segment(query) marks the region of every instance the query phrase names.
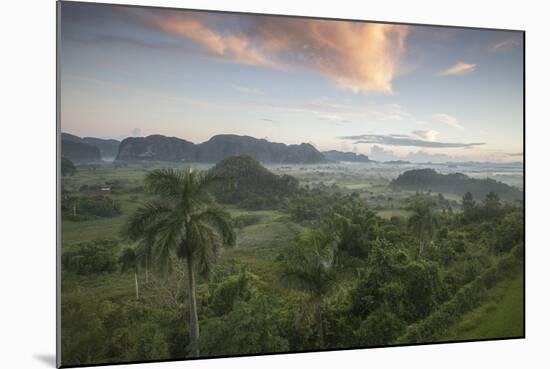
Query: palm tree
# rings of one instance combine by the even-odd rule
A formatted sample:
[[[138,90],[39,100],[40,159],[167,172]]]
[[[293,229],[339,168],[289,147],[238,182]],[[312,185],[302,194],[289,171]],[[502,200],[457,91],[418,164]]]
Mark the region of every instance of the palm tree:
[[[127,247],[122,252],[119,258],[119,262],[121,265],[121,269],[123,273],[130,269],[134,269],[134,281],[135,287],[136,299],[139,299],[139,294],[138,271],[138,257],[136,252],[133,248]]]
[[[338,240],[334,233],[325,231],[316,231],[310,230],[302,234],[296,246],[289,249],[285,262],[283,275],[283,279],[289,284],[308,293],[311,298],[311,302],[317,319],[318,331],[319,348],[324,348],[323,307],[324,296],[332,289],[336,282],[334,276],[334,261]]]
[[[149,270],[151,266],[151,262],[154,243],[155,241],[151,234],[149,234],[140,240],[136,246],[135,253],[136,251],[136,257],[139,265],[144,267],[145,273],[145,280],[146,286],[149,282]]]
[[[154,261],[162,271],[169,271],[171,267],[171,255],[186,260],[186,269],[187,273],[191,356],[200,356],[198,341],[200,335],[196,297],[196,270],[207,277],[213,265],[217,260],[219,249],[223,246],[232,246],[235,242],[235,235],[229,214],[217,206],[207,190],[209,185],[217,179],[208,172],[199,172],[188,168],[183,170],[167,169],[158,169],[147,174],[145,178],[145,187],[148,192],[157,197],[138,209],[130,218],[124,232],[131,240],[151,240],[153,245]]]
[[[419,255],[423,252],[426,243],[431,240],[438,224],[438,219],[436,214],[433,209],[433,202],[426,200],[418,200],[413,203],[410,209],[413,213],[409,219],[408,226],[417,236],[419,240]]]

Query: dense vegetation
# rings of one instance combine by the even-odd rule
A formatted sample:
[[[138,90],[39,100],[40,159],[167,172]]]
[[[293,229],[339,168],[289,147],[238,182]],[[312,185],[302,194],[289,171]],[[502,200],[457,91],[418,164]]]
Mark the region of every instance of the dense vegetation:
[[[62,201],[62,215],[63,219],[75,221],[82,221],[99,218],[110,218],[121,214],[121,207],[119,203],[111,197],[100,194],[95,194],[92,196],[70,196],[66,195]]]
[[[502,201],[494,191],[479,198],[466,191],[460,201],[451,201],[443,196],[426,193],[407,194],[404,200],[407,212],[383,218],[369,204],[370,196],[336,185],[300,185],[294,177],[274,175],[249,156],[223,160],[210,170],[121,168],[97,169],[79,168],[75,175],[65,177],[67,218],[63,221],[62,294],[62,348],[64,365],[109,362],[311,350],[441,341],[451,338],[476,339],[463,326],[465,320],[494,303],[496,291],[522,275],[523,251],[523,208],[517,204]],[[97,215],[78,221],[70,218],[70,204],[101,180],[112,185],[110,198],[119,203],[121,213],[109,219]],[[523,335],[522,315],[513,315],[514,319],[488,326],[496,331],[515,336]],[[523,303],[520,291],[501,300],[511,312]],[[503,324],[514,329],[497,330]],[[492,314],[483,317],[490,322]]]
[[[238,205],[243,208],[252,210],[271,209],[279,207],[289,200],[288,199],[298,188],[298,181],[292,177],[287,175],[279,176],[275,175],[265,168],[256,160],[250,156],[238,156],[223,160],[210,170],[214,176],[219,179],[218,183],[213,184],[212,192],[221,203]]]
[[[477,199],[483,199],[488,193],[493,192],[505,200],[521,200],[523,196],[521,191],[516,188],[488,178],[484,179],[479,179],[471,178],[461,173],[447,174],[441,174],[432,169],[418,169],[406,171],[390,183],[391,188],[419,191],[428,191],[441,192],[462,195],[468,191]]]
[[[61,174],[63,177],[66,176],[70,176],[75,174],[77,170],[73,162],[68,159],[62,156],[61,161]]]

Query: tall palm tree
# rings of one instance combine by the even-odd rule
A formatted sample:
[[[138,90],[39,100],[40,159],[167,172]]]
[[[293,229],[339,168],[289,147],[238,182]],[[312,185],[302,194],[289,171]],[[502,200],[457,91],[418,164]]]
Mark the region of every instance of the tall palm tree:
[[[136,246],[135,251],[138,264],[144,268],[145,274],[145,280],[146,286],[149,282],[149,271],[151,267],[151,263],[154,243],[155,241],[153,234],[149,234],[139,240]]]
[[[409,217],[408,226],[416,235],[419,241],[419,255],[423,252],[426,243],[431,240],[439,222],[437,215],[434,211],[434,207],[432,202],[427,200],[416,200],[409,209],[414,213]]]
[[[324,348],[323,305],[324,297],[335,285],[334,265],[336,249],[338,240],[334,233],[325,231],[316,231],[310,230],[302,234],[296,246],[289,248],[284,267],[283,279],[289,284],[308,293],[311,298],[311,302],[317,319],[318,329],[318,343],[320,348]]]
[[[139,293],[138,270],[138,257],[136,252],[133,248],[127,247],[122,252],[119,258],[119,262],[121,265],[121,270],[124,272],[132,268],[134,272],[134,283],[135,289],[136,299],[139,299]]]
[[[208,186],[217,179],[208,172],[198,172],[188,168],[183,170],[167,169],[158,169],[147,174],[145,178],[145,189],[156,197],[141,207],[130,217],[124,232],[131,240],[153,239],[153,251],[155,262],[163,272],[172,269],[171,258],[172,254],[186,261],[187,287],[189,307],[190,342],[191,356],[200,356],[198,341],[200,335],[196,297],[196,270],[206,277],[217,260],[219,249],[223,246],[232,246],[235,242],[235,235],[229,214],[217,206],[208,191]]]

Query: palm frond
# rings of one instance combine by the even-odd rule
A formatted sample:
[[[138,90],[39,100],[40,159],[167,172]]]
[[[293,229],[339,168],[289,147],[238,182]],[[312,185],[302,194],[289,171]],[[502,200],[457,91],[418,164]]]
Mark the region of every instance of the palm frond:
[[[171,168],[162,168],[160,169],[155,169],[147,174],[144,181],[146,190],[151,193],[163,197],[172,197],[179,196],[185,186],[186,178],[189,171],[188,169],[178,170]]]
[[[231,218],[230,214],[226,211],[220,208],[216,207],[208,207],[208,208],[199,213],[194,215],[194,219],[199,222],[203,222],[208,224],[212,226],[219,234],[221,238],[224,245],[230,247],[235,245],[236,241],[236,235],[232,225]]]
[[[121,234],[125,237],[135,241],[143,237],[153,229],[160,221],[171,213],[173,209],[165,203],[158,201],[152,201],[137,209],[134,214],[131,215],[125,225],[124,225]]]
[[[118,260],[121,266],[121,270],[122,272],[126,272],[127,270],[135,268],[137,264],[137,258],[136,253],[134,249],[130,247],[125,247],[127,248],[124,248]]]

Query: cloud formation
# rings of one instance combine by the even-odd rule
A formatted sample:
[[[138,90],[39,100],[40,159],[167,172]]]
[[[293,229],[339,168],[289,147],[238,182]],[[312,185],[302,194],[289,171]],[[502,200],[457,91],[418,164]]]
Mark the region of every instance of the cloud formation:
[[[455,128],[461,129],[465,129],[464,128],[458,121],[458,119],[450,115],[443,113],[436,113],[432,115],[434,116],[433,117],[437,122],[446,124]]]
[[[461,157],[454,157],[441,153],[430,153],[420,150],[416,152],[410,152],[403,156],[396,155],[393,151],[384,149],[385,148],[375,145],[370,148],[369,158],[373,160],[380,161],[389,161],[404,160],[416,163],[424,163],[428,162],[437,163],[443,163],[455,161],[460,161],[465,159]]]
[[[393,93],[392,82],[399,68],[402,57],[405,51],[405,43],[408,32],[408,26],[399,25],[288,18],[261,16],[233,15],[238,18],[243,26],[227,25],[227,14],[224,19],[207,14],[184,12],[156,11],[147,15],[146,20],[150,26],[158,31],[190,41],[208,51],[212,56],[231,62],[277,68],[302,68],[316,71],[334,81],[340,88],[360,92]]]
[[[508,49],[515,46],[520,46],[522,43],[520,37],[513,37],[501,41],[493,45],[492,48],[493,51]]]
[[[444,70],[439,73],[440,76],[457,75],[464,74],[470,72],[471,72],[475,69],[476,65],[477,64],[469,64],[461,62],[459,62],[454,65]]]
[[[258,95],[263,95],[263,93],[260,89],[253,87],[232,84],[231,87],[236,90],[242,93]]]
[[[419,137],[424,140],[430,141],[434,141],[436,137],[438,134],[439,133],[433,130],[416,130],[412,132],[415,136]]]
[[[304,114],[317,117],[319,120],[343,123],[372,121],[383,122],[394,122],[407,120],[411,122],[417,122],[416,118],[403,107],[397,104],[379,104],[370,102],[359,105],[351,103],[350,100],[321,97],[302,102],[283,104],[274,102],[255,99],[246,103],[257,108],[268,109],[274,109],[282,112],[294,114]]]
[[[378,144],[392,146],[420,147],[429,148],[469,148],[486,144],[481,142],[469,143],[445,142],[429,141],[415,138],[411,136],[399,134],[399,135],[392,134],[388,135],[368,134],[362,134],[364,135],[344,136],[339,139],[353,140],[355,144]]]

